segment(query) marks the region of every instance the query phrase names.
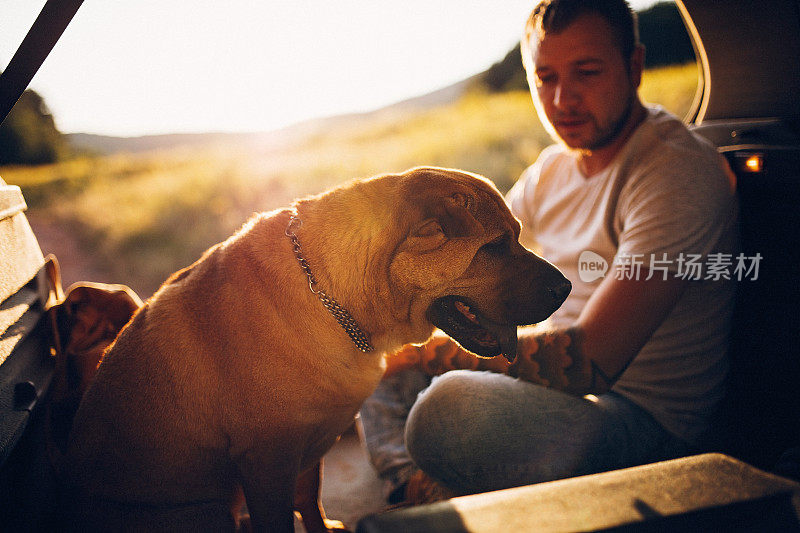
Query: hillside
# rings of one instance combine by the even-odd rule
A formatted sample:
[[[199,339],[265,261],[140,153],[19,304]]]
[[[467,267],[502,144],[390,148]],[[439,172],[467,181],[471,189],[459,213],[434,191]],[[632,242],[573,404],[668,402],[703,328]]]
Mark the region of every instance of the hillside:
[[[397,116],[401,114],[414,113],[453,103],[459,99],[468,89],[480,82],[480,74],[451,85],[420,96],[410,98],[373,111],[332,116],[304,121],[275,131],[243,133],[203,133],[152,135],[133,137],[120,137],[81,133],[65,134],[69,144],[78,152],[97,155],[108,155],[122,153],[129,153],[133,154],[161,150],[207,146],[233,145],[240,146],[244,145],[282,147],[319,132],[335,129],[343,125],[361,122],[371,122],[382,116]]]
[[[276,131],[253,133],[212,133],[156,135],[136,137],[115,137],[78,133],[66,135],[70,145],[79,152],[106,155],[120,153],[141,153],[155,150],[226,145],[285,146],[317,132],[329,131],[340,126],[360,122],[369,123],[380,117],[419,112],[454,103],[468,91],[504,92],[509,91],[527,91],[527,84],[521,60],[519,44],[500,60],[485,71],[452,85],[369,112],[340,115],[305,121]],[[660,2],[639,13],[640,38],[646,49],[646,67],[651,68],[694,62],[694,51],[676,6],[671,2]]]
[[[289,205],[295,198],[318,192],[347,180],[424,165],[462,168],[490,177],[502,192],[507,190],[550,140],[539,123],[527,91],[496,93],[470,90],[449,103],[425,105],[424,100],[391,107],[368,114],[331,118],[299,125],[287,131],[261,135],[227,136],[175,136],[171,148],[87,157],[36,167],[4,167],[0,173],[7,182],[20,185],[30,206],[29,218],[40,227],[56,228],[59,241],[74,240],[93,271],[93,280],[126,283],[146,297],[172,272],[194,261],[206,248],[232,234],[252,213]],[[688,109],[698,80],[695,64],[647,71],[642,92],[645,100],[659,102],[680,115]],[[137,141],[144,147],[154,139]]]

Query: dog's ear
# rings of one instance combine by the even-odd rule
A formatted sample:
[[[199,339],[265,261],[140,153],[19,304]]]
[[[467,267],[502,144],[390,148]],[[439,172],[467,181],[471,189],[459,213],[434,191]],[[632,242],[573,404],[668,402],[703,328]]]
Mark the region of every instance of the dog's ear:
[[[407,236],[398,248],[390,268],[393,278],[398,282],[424,288],[430,288],[456,278],[467,269],[478,249],[484,244],[485,232],[483,227],[474,216],[470,209],[472,202],[467,194],[455,193],[444,197],[433,197],[427,204],[422,206],[423,218],[412,226]]]
[[[427,218],[413,226],[404,243],[404,248],[409,249],[414,249],[420,253],[434,250],[444,244],[447,240],[444,230],[440,222],[437,218]]]
[[[65,355],[77,373],[73,378],[78,380],[83,391],[93,377],[105,349],[114,339],[142,303],[138,296],[128,286],[83,282],[71,285],[63,302],[54,308]]]

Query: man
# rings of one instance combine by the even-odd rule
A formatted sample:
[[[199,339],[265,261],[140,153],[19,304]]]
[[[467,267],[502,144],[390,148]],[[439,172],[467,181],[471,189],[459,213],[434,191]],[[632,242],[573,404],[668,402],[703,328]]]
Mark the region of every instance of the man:
[[[557,266],[573,284],[573,293],[546,324],[520,331],[519,360],[511,366],[473,362],[464,366],[503,373],[456,370],[435,378],[428,388],[428,377],[415,368],[389,375],[362,409],[362,427],[373,463],[399,495],[416,467],[456,494],[474,493],[636,465],[685,454],[701,444],[713,412],[722,395],[733,286],[720,268],[735,250],[736,203],[732,185],[714,148],[688,131],[680,121],[659,108],[643,106],[638,94],[645,54],[637,36],[635,16],[624,0],[551,0],[540,3],[530,17],[522,44],[523,60],[538,115],[558,144],[547,148],[510,191],[506,199],[523,225],[523,241]],[[424,368],[437,351],[458,350],[452,341],[438,338],[421,348],[409,348],[394,358],[395,365]]]

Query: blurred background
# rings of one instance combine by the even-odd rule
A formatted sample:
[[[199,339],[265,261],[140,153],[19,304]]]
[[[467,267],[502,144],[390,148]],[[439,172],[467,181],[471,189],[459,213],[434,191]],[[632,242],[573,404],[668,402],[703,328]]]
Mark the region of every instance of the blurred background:
[[[129,1],[85,2],[28,89],[0,128],[0,178],[21,187],[29,206],[27,214],[45,252],[57,253],[67,282],[87,280],[130,284],[143,298],[150,295],[170,273],[193,262],[209,246],[229,236],[254,212],[274,209],[347,180],[424,165],[461,168],[490,177],[504,193],[551,141],[537,120],[522,70],[518,41],[533,0],[510,0],[499,5],[493,0],[377,2],[340,1],[214,2]],[[640,20],[641,38],[647,49],[647,66],[642,89],[643,98],[682,116],[690,109],[699,80],[692,45],[673,2],[634,1]],[[1,0],[0,9],[0,69],[6,65],[45,2],[26,0]]]

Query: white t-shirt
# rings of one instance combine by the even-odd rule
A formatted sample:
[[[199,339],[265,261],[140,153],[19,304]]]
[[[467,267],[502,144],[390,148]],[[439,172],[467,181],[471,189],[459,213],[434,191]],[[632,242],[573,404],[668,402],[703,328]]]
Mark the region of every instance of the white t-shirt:
[[[648,116],[605,170],[587,179],[579,171],[575,157],[560,144],[547,148],[507,194],[507,201],[523,225],[522,241],[558,267],[573,284],[572,294],[548,321],[554,328],[573,325],[587,301],[605,276],[646,277],[648,272],[660,277],[668,271],[691,280],[675,307],[611,389],[644,408],[670,432],[690,443],[695,442],[707,427],[708,419],[722,396],[727,368],[726,355],[735,278],[737,205],[732,182],[724,170],[724,162],[711,144],[689,131],[677,118],[657,107],[648,108]]]

